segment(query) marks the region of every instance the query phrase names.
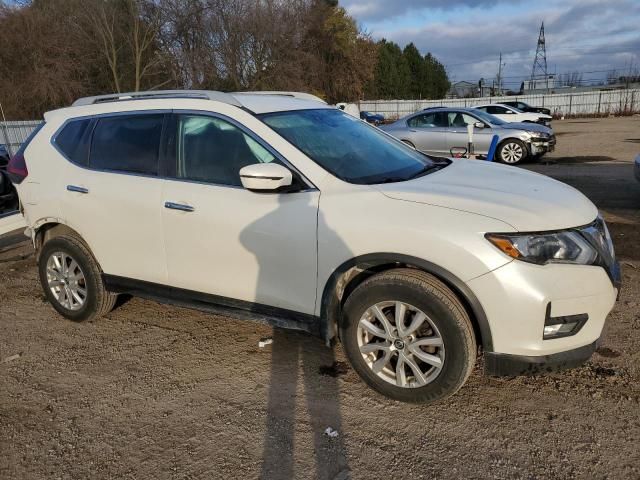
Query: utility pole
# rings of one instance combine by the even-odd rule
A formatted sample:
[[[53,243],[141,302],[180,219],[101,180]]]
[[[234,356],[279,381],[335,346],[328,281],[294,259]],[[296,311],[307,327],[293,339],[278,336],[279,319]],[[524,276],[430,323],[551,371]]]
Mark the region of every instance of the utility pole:
[[[538,78],[544,78],[547,91],[549,90],[548,79],[546,49],[544,26],[544,22],[542,22],[540,29],[536,52],[534,59],[530,81],[530,86],[535,86],[534,81]]]
[[[501,95],[503,94],[502,83],[502,71],[503,67],[507,64],[503,64],[502,59],[502,54],[500,51],[499,62],[499,67],[497,77],[496,79],[497,87],[500,96]]]

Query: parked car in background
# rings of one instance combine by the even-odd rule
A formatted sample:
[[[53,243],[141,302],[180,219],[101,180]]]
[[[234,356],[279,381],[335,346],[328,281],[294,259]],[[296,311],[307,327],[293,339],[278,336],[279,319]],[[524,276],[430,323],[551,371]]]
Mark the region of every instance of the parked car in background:
[[[497,375],[535,373],[578,365],[591,357],[618,292],[620,275],[607,227],[594,205],[576,189],[542,175],[485,162],[428,158],[377,128],[321,102],[275,95],[227,94],[219,92],[159,91],[127,93],[80,99],[71,107],[45,113],[45,123],[11,160],[8,170],[24,201],[24,214],[34,246],[43,293],[58,313],[74,321],[92,320],[110,312],[121,292],[310,332],[328,342],[339,339],[355,371],[375,390],[396,400],[425,403],[451,396],[466,382],[474,367],[479,345],[483,345],[485,372]]]
[[[340,102],[342,103],[337,103],[336,106],[338,109],[343,111],[348,114],[357,118],[360,118],[360,111],[358,105],[354,103],[350,103]]]
[[[531,106],[524,102],[520,101],[504,101],[500,104],[513,107],[524,112],[533,113],[539,113],[547,115],[551,115],[551,110],[547,108]]]
[[[6,214],[7,212],[14,211],[18,208],[18,198],[14,187],[10,181],[6,170],[10,159],[8,151],[5,145],[0,145],[0,216]]]
[[[5,145],[1,144],[0,145],[0,169],[6,168],[9,162],[10,158],[8,151]]]
[[[546,126],[550,126],[552,117],[549,115],[538,113],[527,113],[513,107],[500,104],[490,104],[486,105],[480,105],[473,108],[475,108],[495,116],[507,122],[525,122],[538,123]]]
[[[361,111],[360,114],[360,118],[372,124],[377,125],[384,123],[385,119],[384,115],[379,113],[373,113],[366,111]]]
[[[391,124],[381,126],[380,128],[418,150],[427,154],[442,157],[452,156],[452,149],[467,147],[468,141],[467,125],[474,125],[474,150],[477,155],[487,155],[493,135],[498,135],[499,139],[496,160],[510,164],[516,164],[533,157],[539,157],[555,148],[556,138],[550,128],[534,123],[510,123],[479,110],[468,108],[457,108],[439,107],[421,111],[407,116]]]
[[[640,154],[635,158],[634,167],[635,178],[640,182]]]

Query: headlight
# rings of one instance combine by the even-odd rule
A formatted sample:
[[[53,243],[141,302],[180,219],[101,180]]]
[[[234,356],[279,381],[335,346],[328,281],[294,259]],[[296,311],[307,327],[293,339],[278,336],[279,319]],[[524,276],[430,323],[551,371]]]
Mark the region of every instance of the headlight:
[[[494,245],[504,253],[516,259],[541,265],[549,263],[570,263],[586,265],[594,264],[599,254],[582,235],[575,231],[556,232],[533,234],[486,234],[485,237]]]
[[[537,138],[549,138],[549,134],[544,132],[542,132],[528,131],[528,132],[532,137]]]

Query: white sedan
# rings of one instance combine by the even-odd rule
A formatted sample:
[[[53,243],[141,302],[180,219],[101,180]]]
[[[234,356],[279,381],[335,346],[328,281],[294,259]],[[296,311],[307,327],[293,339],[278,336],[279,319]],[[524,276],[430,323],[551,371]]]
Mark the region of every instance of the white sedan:
[[[549,115],[538,113],[524,112],[514,107],[501,104],[487,104],[473,107],[495,116],[507,122],[529,122],[538,123],[546,126],[550,126],[552,117]]]

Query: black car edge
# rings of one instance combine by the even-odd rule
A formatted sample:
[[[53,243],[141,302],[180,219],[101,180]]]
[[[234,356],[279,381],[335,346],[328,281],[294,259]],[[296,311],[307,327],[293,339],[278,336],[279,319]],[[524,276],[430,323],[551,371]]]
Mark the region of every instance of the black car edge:
[[[551,110],[547,108],[530,106],[524,102],[518,101],[503,101],[502,104],[516,108],[524,112],[533,113],[539,113],[549,115],[551,115]]]

